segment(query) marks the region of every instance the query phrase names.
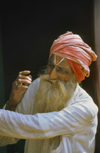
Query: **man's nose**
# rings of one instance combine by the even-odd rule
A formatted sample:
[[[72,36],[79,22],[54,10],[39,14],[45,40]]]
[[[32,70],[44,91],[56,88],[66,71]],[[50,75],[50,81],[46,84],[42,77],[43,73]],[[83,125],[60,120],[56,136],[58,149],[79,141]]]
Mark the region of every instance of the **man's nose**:
[[[56,68],[54,67],[49,76],[50,79],[57,79],[57,77]]]

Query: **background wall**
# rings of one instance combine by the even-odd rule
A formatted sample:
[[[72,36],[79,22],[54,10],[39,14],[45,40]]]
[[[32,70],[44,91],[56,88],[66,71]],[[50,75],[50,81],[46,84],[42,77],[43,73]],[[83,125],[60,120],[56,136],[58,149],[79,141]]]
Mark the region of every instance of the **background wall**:
[[[1,2],[1,7],[0,9],[2,17],[1,21],[1,26],[2,48],[4,73],[5,93],[5,102],[8,100],[11,89],[11,85],[17,76],[19,71],[27,69],[31,70],[31,73],[34,80],[37,76],[38,72],[47,62],[50,47],[54,39],[56,39],[60,35],[67,31],[71,31],[80,35],[86,43],[88,43],[94,50],[94,4],[93,0],[76,0],[78,1],[72,0],[48,0],[50,1],[44,0],[40,1],[38,0],[34,0],[34,2],[29,0],[27,1],[23,0],[17,1],[11,1],[5,0]],[[91,73],[90,77],[83,81],[82,85],[93,98],[97,102],[94,88],[94,84],[96,80],[95,77],[96,73],[95,64],[93,63],[90,68],[91,68]],[[7,146],[7,152],[11,153],[18,152],[22,153],[23,149],[24,141],[22,141],[17,145]]]
[[[97,152],[100,152],[100,143],[99,145],[100,139],[100,1],[99,0],[95,0],[94,3],[94,27],[95,33],[94,31],[95,35],[95,38],[94,36],[95,40],[95,50],[98,56],[97,65],[96,65],[98,72],[97,70],[98,74],[96,78],[96,82],[95,87],[97,92],[97,96],[99,104],[99,110],[98,119],[99,117],[98,128],[97,141],[96,145],[97,143],[97,147],[95,148],[97,148]]]
[[[2,54],[2,47],[1,34],[1,23],[0,25],[0,108],[2,108],[5,103],[5,96],[4,83],[4,76],[3,67]],[[6,147],[0,147],[0,153],[6,153]]]
[[[94,23],[95,37],[95,50],[98,55],[98,62],[97,60],[98,64],[97,62],[98,69],[98,73],[97,84],[96,83],[98,95],[99,104],[100,106],[100,98],[99,94],[100,90],[100,1],[99,0],[95,0],[94,5]]]

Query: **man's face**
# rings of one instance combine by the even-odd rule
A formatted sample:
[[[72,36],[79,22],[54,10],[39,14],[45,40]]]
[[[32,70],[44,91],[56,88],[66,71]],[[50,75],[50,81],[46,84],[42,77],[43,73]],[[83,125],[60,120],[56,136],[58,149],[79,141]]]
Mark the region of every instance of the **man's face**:
[[[47,68],[47,72],[41,75],[40,76],[40,82],[38,92],[36,93],[34,105],[34,114],[37,113],[50,112],[55,111],[59,111],[64,108],[65,108],[70,98],[72,97],[77,85],[77,81],[78,82],[73,72],[72,71],[70,66],[67,60],[67,59],[53,55],[52,55],[48,62]],[[47,73],[48,71],[48,75]]]
[[[47,69],[47,73],[48,73],[51,80],[53,80],[57,79],[58,80],[67,82],[68,81],[74,76],[74,74],[67,60],[68,59],[64,59],[61,57],[57,56],[53,54],[52,55],[49,60],[48,62]]]

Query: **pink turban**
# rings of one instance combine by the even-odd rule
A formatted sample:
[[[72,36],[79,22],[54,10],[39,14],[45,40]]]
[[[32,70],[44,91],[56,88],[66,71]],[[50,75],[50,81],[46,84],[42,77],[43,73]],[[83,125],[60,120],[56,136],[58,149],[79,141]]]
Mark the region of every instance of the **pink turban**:
[[[71,32],[66,32],[66,33],[58,37],[58,39],[56,39],[53,43],[51,47],[50,52],[49,59],[52,54],[53,54],[57,55],[61,57],[63,57],[67,59],[76,77],[79,82],[80,82],[86,78],[84,77],[89,77],[90,71],[89,67],[92,61],[96,61],[97,57],[97,56],[87,44],[83,42],[83,41],[79,35],[74,34]]]

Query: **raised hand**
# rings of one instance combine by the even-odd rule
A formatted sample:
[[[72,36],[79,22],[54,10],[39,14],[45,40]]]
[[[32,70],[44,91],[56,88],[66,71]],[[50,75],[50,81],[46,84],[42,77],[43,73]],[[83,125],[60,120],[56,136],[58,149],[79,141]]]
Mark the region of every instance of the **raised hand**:
[[[30,85],[32,81],[32,76],[30,75],[30,71],[26,70],[19,72],[18,76],[14,82],[12,84],[12,90],[10,95],[9,100],[7,103],[6,108],[8,110],[15,110],[16,106],[19,104],[25,93],[28,88],[29,84]]]

